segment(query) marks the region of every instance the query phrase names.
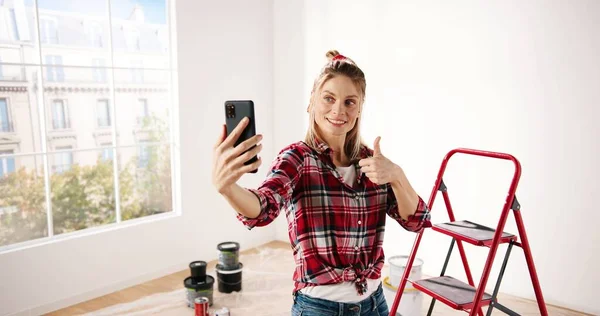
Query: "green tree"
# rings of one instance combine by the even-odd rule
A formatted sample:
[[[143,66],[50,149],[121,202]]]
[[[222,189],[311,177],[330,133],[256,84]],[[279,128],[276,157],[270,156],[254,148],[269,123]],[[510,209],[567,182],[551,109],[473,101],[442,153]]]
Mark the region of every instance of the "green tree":
[[[160,143],[168,140],[168,124],[162,119],[154,115],[145,117],[142,122],[141,130],[145,131],[146,135],[145,139],[154,145],[143,145],[147,153],[147,160],[143,162],[143,167],[139,166],[139,156],[135,157],[126,164],[121,175],[121,182],[129,182],[133,183],[134,191],[131,196],[135,196],[134,203],[128,203],[121,197],[122,204],[130,205],[131,207],[122,211],[122,216],[123,220],[131,219],[166,212],[172,210],[172,198],[170,146],[162,144],[157,146],[156,143]]]
[[[115,222],[115,204],[113,170],[112,161],[104,161],[100,160],[96,165],[88,166],[73,165],[71,169],[59,174],[53,174],[51,178],[52,206],[54,229],[55,234],[59,234]]]
[[[34,172],[28,172],[24,167],[18,170],[1,178],[0,179],[0,207],[3,211],[0,215],[0,246],[42,237],[47,236],[47,220],[45,204],[45,198],[44,181],[43,177],[38,175]]]
[[[70,169],[60,173],[51,173],[50,184],[54,234],[60,234],[116,222],[113,163],[111,160],[103,160],[99,158],[95,165],[73,165]],[[145,166],[139,167],[139,157],[134,157],[128,161],[120,161],[121,167],[118,174],[121,215],[123,221],[169,211],[172,209],[171,165],[169,145],[154,145],[148,147],[149,153]],[[0,179],[0,218],[0,246],[48,236],[44,177],[33,169],[20,168],[20,169]],[[167,123],[156,117],[149,117],[144,120],[143,128],[147,133],[149,141],[155,143],[162,142],[168,138]]]

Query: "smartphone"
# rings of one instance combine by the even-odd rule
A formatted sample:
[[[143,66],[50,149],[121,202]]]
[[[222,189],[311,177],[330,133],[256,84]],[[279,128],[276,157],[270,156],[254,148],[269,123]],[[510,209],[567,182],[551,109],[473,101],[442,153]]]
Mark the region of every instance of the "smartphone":
[[[254,110],[254,104],[252,100],[229,100],[225,102],[225,112],[226,122],[227,136],[238,126],[241,120],[245,117],[249,117],[249,123],[235,143],[234,148],[246,140],[256,135],[256,130]],[[259,157],[255,156],[243,164],[247,165],[256,161]],[[250,171],[250,173],[255,173],[259,170]],[[256,145],[249,149],[249,150],[255,147]]]

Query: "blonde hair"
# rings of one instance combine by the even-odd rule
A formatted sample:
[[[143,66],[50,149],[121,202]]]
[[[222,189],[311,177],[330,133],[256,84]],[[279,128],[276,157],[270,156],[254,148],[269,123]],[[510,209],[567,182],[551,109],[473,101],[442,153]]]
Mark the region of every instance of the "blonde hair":
[[[316,100],[317,90],[321,88],[327,81],[337,76],[346,76],[355,84],[359,91],[359,114],[355,126],[347,134],[345,139],[344,150],[347,157],[353,162],[360,158],[360,151],[363,144],[360,133],[361,113],[365,98],[366,88],[366,83],[365,76],[362,70],[358,67],[354,61],[342,55],[336,50],[331,50],[326,53],[328,61],[322,69],[319,75],[316,79],[312,88],[310,101],[308,109],[309,115],[309,127],[305,137],[305,141],[311,148],[317,148],[317,139],[322,140],[317,131],[314,110],[314,105]]]

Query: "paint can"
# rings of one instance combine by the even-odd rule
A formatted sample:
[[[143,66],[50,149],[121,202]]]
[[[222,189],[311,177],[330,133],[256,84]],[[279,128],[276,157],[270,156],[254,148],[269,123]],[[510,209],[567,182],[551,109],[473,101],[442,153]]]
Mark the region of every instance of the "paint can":
[[[399,255],[390,257],[388,261],[390,266],[390,282],[392,286],[397,287],[399,286],[401,280],[408,262],[409,256]],[[422,273],[423,259],[415,258],[409,275],[409,279],[414,281],[422,279]],[[411,285],[408,281],[405,288],[413,288],[412,283]]]
[[[189,264],[189,265],[192,281],[196,283],[205,281],[206,277],[206,271],[207,263],[204,261],[194,261]]]
[[[190,276],[184,280],[184,285],[186,289],[186,298],[188,303],[188,307],[193,308],[195,299],[202,297],[206,298],[211,306],[213,305],[213,295],[214,279],[211,275],[206,275],[204,281],[194,282]]]
[[[402,296],[401,300],[396,312],[396,316],[418,316],[422,315],[421,311],[424,297],[423,298],[423,293],[416,289],[411,287],[412,288],[405,287]],[[395,300],[398,289],[396,286],[392,286],[390,282],[390,277],[386,277],[383,281],[384,296],[388,306],[390,309]]]
[[[220,309],[213,312],[213,316],[230,316],[230,313],[228,308],[224,307]]]
[[[195,299],[194,300],[195,316],[209,316],[209,302],[207,298],[203,297],[199,297]]]
[[[220,265],[222,270],[238,270],[240,243],[229,241],[231,242],[224,242],[217,245],[217,249],[219,250],[218,259],[218,265]]]
[[[224,293],[229,293],[242,290],[242,274],[243,264],[239,262],[237,269],[233,270],[227,269],[223,269],[222,265],[217,265],[216,267],[218,282],[218,288],[219,292]]]

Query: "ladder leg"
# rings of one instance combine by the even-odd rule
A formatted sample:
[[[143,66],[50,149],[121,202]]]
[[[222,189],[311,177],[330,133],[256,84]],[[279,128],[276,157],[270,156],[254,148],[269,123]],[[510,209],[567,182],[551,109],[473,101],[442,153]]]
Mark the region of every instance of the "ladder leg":
[[[467,259],[465,251],[463,246],[462,241],[458,240],[456,241],[466,274],[467,280],[470,285],[475,287],[475,285],[469,265]],[[448,211],[450,221],[455,221],[455,219],[447,190],[443,190],[442,195],[447,209]],[[481,308],[479,308],[478,315],[483,316],[483,312]]]
[[[447,256],[441,272],[440,276],[444,276],[445,274],[446,269],[449,262],[454,245],[456,240],[453,237],[447,254]],[[432,298],[429,310],[428,311],[427,316],[429,316],[432,314],[433,310],[436,300],[435,298]]]
[[[495,308],[510,316],[521,316],[521,315],[509,309],[505,306],[501,304],[496,302],[492,302],[491,304],[493,304]]]
[[[509,209],[508,204],[506,204],[501,214],[500,218],[490,249],[482,274],[481,278],[476,291],[474,298],[474,303],[473,308],[470,314],[472,316],[474,315],[474,311],[479,308],[479,312],[481,312],[480,304],[485,290],[491,269],[499,244],[500,238],[503,233],[503,231],[508,215]]]
[[[511,241],[508,246],[507,250],[501,269],[499,273],[498,279],[496,283],[492,297],[492,303],[489,305],[488,310],[486,316],[490,316],[492,312],[492,310],[496,301],[500,286],[508,261],[514,243]]]
[[[548,315],[548,313],[541,289],[533,259],[529,243],[524,226],[520,210],[514,210],[514,213],[519,234],[520,237],[531,278],[541,315],[546,316]]]
[[[403,293],[410,273],[412,269],[413,263],[416,256],[417,250],[420,244],[422,236],[424,232],[424,228],[422,231],[418,233],[414,243],[407,263],[402,277],[401,278],[394,301],[389,311],[390,315],[396,315],[397,310],[401,300],[401,297]]]

